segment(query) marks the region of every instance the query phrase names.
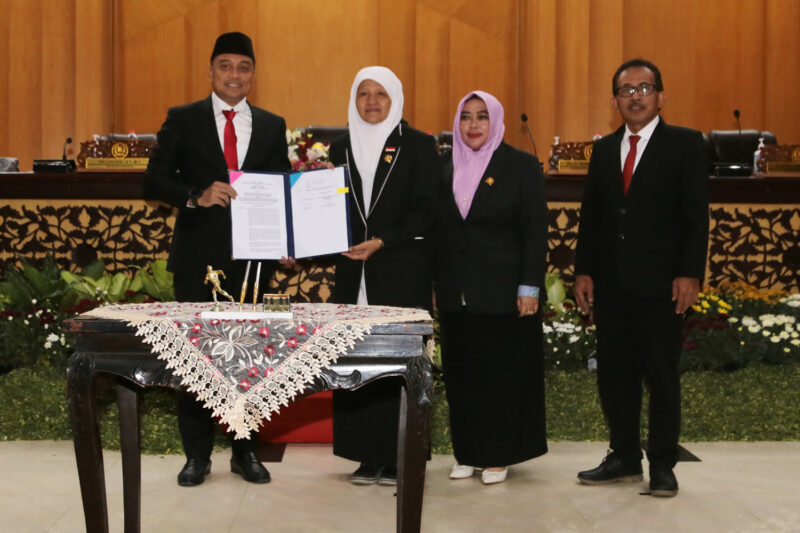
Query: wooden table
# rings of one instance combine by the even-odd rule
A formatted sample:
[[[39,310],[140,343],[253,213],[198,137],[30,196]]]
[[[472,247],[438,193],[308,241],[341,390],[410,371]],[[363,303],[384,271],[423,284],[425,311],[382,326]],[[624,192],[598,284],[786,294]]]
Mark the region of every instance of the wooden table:
[[[135,329],[122,321],[77,316],[64,322],[66,329],[77,334],[76,352],[69,360],[67,372],[67,392],[87,533],[105,532],[109,531],[103,461],[95,398],[98,378],[109,378],[115,382],[120,417],[125,533],[140,532],[141,476],[139,402],[139,391],[146,387],[182,388],[178,379],[135,334]],[[305,394],[334,389],[355,389],[372,380],[393,376],[403,377],[398,447],[397,532],[420,532],[424,480],[430,438],[430,418],[432,403],[433,367],[424,350],[424,343],[433,332],[432,322],[426,321],[375,325],[370,334],[327,370],[308,387]]]

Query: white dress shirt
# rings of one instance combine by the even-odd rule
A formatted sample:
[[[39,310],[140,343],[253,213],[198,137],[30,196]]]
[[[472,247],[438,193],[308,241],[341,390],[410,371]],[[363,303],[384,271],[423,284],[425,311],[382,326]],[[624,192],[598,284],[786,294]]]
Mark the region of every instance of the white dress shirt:
[[[621,164],[620,168],[624,169],[625,161],[630,150],[630,143],[629,138],[632,134],[641,136],[637,143],[636,149],[637,151],[633,171],[637,167],[645,148],[655,129],[661,117],[657,115],[654,119],[638,132],[634,134],[630,130],[626,123],[625,132],[621,143],[620,152],[620,158]]]
[[[237,148],[238,166],[240,169],[244,162],[249,146],[252,130],[252,112],[245,98],[232,107],[212,92],[212,103],[213,111],[219,137],[220,145],[224,154],[224,132],[227,120],[222,111],[233,110],[237,113],[234,116],[233,120],[237,141]]]

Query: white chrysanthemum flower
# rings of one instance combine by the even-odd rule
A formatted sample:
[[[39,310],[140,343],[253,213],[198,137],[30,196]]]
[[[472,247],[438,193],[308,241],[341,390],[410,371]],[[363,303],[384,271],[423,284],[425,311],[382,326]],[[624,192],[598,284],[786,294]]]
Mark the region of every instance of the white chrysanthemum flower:
[[[738,318],[734,317],[729,317],[728,320],[729,323],[737,323],[739,321]]]
[[[781,340],[779,336],[773,336],[770,338],[770,342],[774,343],[778,343]]]
[[[578,341],[581,338],[577,335],[572,334],[568,339],[569,343],[574,343]]]

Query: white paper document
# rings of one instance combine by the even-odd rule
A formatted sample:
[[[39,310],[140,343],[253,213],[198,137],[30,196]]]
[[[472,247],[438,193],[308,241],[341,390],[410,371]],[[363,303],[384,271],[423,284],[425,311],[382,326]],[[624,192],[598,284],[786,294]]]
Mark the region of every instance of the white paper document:
[[[350,247],[348,189],[347,169],[343,167],[302,172],[282,173],[230,172],[230,183],[237,192],[237,198],[231,201],[233,259],[279,259],[283,257],[305,258],[343,252]]]

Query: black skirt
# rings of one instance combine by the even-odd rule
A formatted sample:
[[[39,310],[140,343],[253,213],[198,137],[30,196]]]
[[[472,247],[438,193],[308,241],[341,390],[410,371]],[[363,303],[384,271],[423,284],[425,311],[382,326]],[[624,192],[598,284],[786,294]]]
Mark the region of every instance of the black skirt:
[[[455,457],[458,463],[478,467],[501,467],[519,463],[547,453],[542,346],[542,326],[540,315],[522,318],[512,315],[475,314],[466,312],[441,314],[441,342],[445,385],[450,412],[451,434]]]

